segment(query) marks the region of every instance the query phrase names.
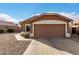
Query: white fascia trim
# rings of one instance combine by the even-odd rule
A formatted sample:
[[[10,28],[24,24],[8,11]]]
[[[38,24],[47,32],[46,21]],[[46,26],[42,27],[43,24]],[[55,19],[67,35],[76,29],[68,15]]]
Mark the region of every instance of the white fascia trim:
[[[43,20],[35,22],[32,24],[66,24],[66,22],[57,20]]]

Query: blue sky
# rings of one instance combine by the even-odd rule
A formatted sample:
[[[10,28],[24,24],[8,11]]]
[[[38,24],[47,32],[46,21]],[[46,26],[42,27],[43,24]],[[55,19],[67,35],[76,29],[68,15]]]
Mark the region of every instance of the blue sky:
[[[27,19],[28,18],[32,15],[41,13],[50,12],[59,12],[68,13],[72,13],[79,14],[79,4],[77,3],[3,3],[5,4],[1,3],[3,4],[0,3],[0,14],[5,14],[10,16],[15,19],[19,19],[20,22],[20,19]]]

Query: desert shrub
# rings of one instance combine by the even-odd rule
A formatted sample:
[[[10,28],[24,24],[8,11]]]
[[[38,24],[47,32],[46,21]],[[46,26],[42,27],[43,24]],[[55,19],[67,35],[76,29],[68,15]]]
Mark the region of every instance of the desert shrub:
[[[8,29],[7,32],[9,33],[13,33],[14,31],[14,29]]]
[[[25,38],[30,38],[30,33],[22,33],[21,36],[23,36]]]
[[[0,29],[0,33],[4,33],[4,29]]]

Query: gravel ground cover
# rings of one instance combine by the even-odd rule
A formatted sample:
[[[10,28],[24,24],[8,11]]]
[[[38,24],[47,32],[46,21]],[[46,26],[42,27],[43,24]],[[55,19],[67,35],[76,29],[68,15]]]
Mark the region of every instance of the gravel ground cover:
[[[20,41],[16,40],[15,36],[13,36],[17,33],[11,33],[13,34],[9,33],[11,34],[0,34],[0,55],[19,55],[23,54],[26,49],[30,43],[30,41]]]

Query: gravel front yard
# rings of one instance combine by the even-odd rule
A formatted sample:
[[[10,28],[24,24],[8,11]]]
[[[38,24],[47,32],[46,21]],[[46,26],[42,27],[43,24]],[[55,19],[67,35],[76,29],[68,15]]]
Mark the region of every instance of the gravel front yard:
[[[14,35],[17,33],[13,33],[11,34],[0,34],[0,54],[3,55],[19,55],[23,54],[26,49],[30,43],[30,41],[17,41]]]

